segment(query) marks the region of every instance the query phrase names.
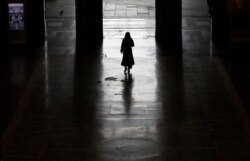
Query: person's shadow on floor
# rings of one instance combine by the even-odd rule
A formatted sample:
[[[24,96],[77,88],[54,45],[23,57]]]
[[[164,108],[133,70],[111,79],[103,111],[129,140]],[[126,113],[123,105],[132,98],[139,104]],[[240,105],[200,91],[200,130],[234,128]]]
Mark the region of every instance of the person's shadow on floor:
[[[133,101],[132,94],[133,85],[134,79],[133,80],[132,74],[125,74],[125,77],[123,86],[123,90],[122,94],[124,109],[125,107],[125,112],[128,118],[129,117],[130,117],[132,102]]]

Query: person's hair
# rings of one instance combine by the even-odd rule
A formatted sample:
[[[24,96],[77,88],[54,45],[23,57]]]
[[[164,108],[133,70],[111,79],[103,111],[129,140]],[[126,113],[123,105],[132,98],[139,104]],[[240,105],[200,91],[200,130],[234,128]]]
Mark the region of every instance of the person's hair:
[[[126,32],[125,37],[125,39],[131,39],[131,37],[130,32]]]

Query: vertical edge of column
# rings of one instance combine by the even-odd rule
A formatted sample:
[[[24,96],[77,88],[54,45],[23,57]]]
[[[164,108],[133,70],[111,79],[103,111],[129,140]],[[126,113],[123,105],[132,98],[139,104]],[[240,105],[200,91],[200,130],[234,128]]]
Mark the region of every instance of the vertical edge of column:
[[[7,13],[7,0],[1,0],[0,3],[0,33],[1,37],[0,38],[1,50],[7,45],[8,39],[8,32],[7,28],[8,24]]]
[[[25,13],[26,19],[26,31],[28,44],[31,45],[39,46],[43,45],[46,39],[46,35],[45,22],[45,5],[44,0],[27,0],[25,1],[26,9],[25,7],[26,15]]]

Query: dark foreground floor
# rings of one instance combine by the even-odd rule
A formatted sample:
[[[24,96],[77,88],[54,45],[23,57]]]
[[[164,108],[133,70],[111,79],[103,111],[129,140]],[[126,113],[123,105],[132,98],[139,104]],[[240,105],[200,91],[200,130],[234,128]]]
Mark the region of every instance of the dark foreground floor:
[[[136,64],[132,70],[131,74],[123,74],[123,70],[120,65],[121,55],[117,56],[113,54],[102,54],[103,49],[99,51],[87,51],[83,49],[79,51],[83,56],[68,54],[57,55],[45,50],[45,56],[38,56],[32,72],[27,80],[25,76],[20,80],[16,80],[28,69],[16,68],[17,77],[11,81],[29,81],[21,94],[14,93],[20,96],[20,100],[2,142],[5,160],[96,160],[104,161],[117,160],[144,160],[148,161],[173,160],[201,160],[205,161],[218,160],[249,160],[249,126],[246,114],[238,96],[220,59],[215,57],[188,55],[190,56],[162,56],[164,51],[158,50],[153,54],[135,56]],[[92,54],[96,56],[85,56],[85,54]]]
[[[249,126],[247,116],[228,74],[219,58],[202,55],[188,54],[180,56],[169,56],[164,52],[151,43],[154,39],[150,38],[145,39],[135,38],[136,46],[134,52],[136,64],[133,68],[131,74],[123,74],[123,70],[120,65],[121,55],[116,54],[114,49],[104,46],[99,50],[90,50],[82,49],[75,52],[79,55],[68,52],[69,50],[52,47],[45,48],[31,63],[23,61],[23,57],[14,63],[11,71],[12,77],[5,83],[19,84],[28,84],[24,87],[15,86],[10,93],[20,97],[15,112],[2,140],[3,150],[5,160],[68,160],[93,160],[97,161],[124,160],[162,161],[167,160],[200,160],[205,161],[218,160],[228,160],[243,161],[249,159]],[[104,44],[110,44],[114,39],[106,39]],[[56,50],[64,51],[64,54],[57,54]],[[139,53],[141,47],[144,53]],[[18,93],[19,89],[23,93]],[[29,72],[30,67],[33,71]]]

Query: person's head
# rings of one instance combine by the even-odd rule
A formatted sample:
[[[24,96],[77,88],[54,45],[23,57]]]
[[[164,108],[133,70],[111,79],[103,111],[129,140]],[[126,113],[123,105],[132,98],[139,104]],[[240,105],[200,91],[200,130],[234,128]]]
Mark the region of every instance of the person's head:
[[[130,39],[131,37],[130,32],[126,32],[125,37],[126,39]]]

